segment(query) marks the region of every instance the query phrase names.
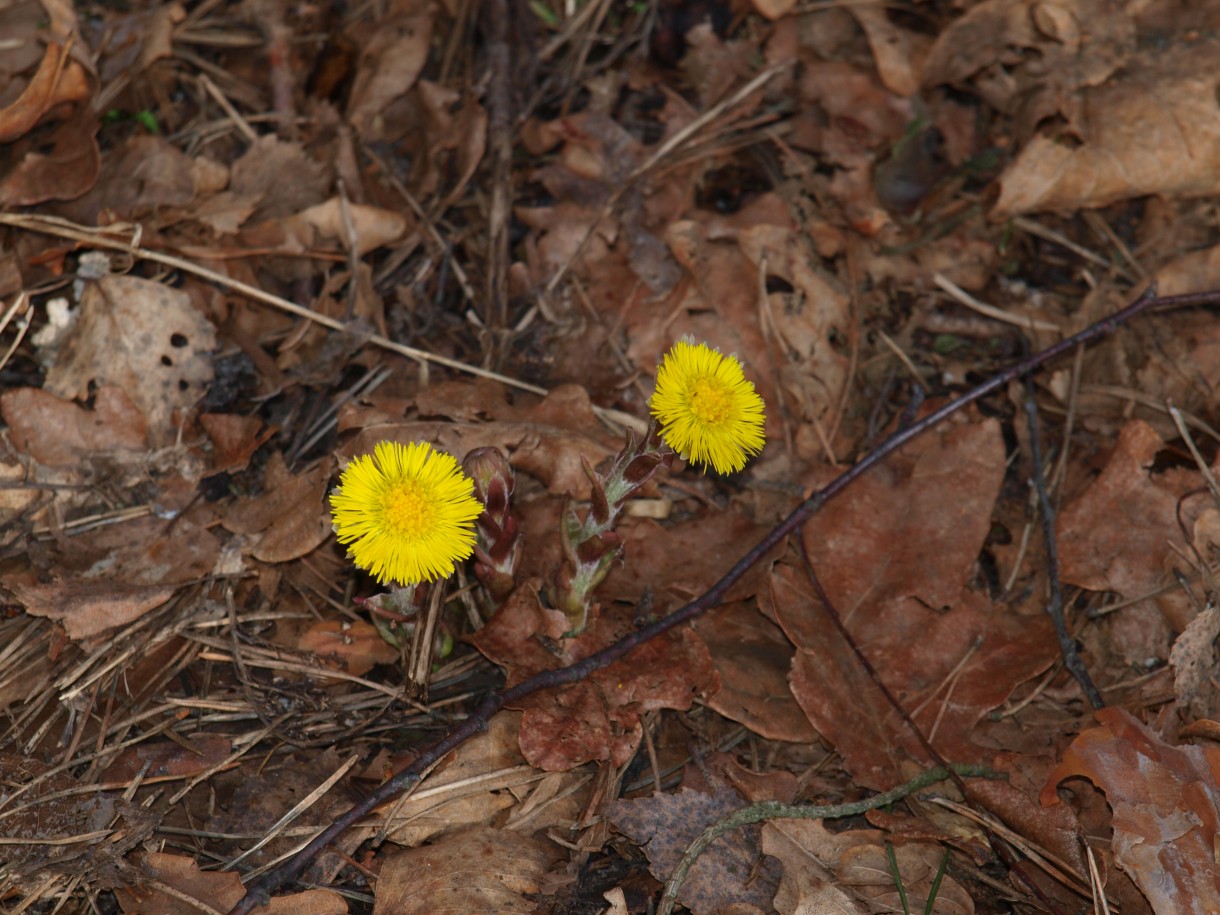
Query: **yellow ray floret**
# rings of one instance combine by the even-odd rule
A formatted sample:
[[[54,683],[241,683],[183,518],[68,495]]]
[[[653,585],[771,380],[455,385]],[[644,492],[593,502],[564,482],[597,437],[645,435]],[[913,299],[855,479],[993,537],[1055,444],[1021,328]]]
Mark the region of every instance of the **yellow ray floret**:
[[[759,453],[765,444],[764,425],[765,420],[764,403],[751,382],[745,378],[741,364],[734,356],[726,356],[704,344],[681,340],[665,355],[657,373],[656,388],[650,402],[651,413],[660,422],[663,441],[684,458],[694,463],[709,464],[719,473],[736,472],[744,467],[749,457]]]
[[[373,455],[364,454],[352,460],[341,474],[340,485],[330,495],[334,530],[340,543],[348,544],[349,555],[357,566],[368,571],[381,583],[413,584],[450,576],[455,563],[471,556],[476,538],[474,522],[484,508],[473,495],[473,481],[463,473],[454,457],[421,442],[404,445],[392,441],[376,444]]]

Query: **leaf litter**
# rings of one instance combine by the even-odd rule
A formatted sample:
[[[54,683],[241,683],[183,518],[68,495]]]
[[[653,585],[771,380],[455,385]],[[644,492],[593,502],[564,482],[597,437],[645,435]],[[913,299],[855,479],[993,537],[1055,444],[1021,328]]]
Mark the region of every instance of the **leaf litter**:
[[[1154,276],[1165,295],[1220,288],[1213,220],[1215,98],[1204,78],[1219,8],[1077,0],[850,8],[777,2],[585,6],[399,2],[367,8],[240,3],[101,6],[45,0],[0,11],[0,535],[1,899],[16,910],[226,911],[254,878],[463,720],[491,690],[576,663],[703,594],[795,504],[907,425],[1017,358],[1117,309]],[[419,786],[348,832],[272,905],[285,911],[645,911],[701,827],[763,796],[822,805],[866,798],[945,760],[988,765],[1007,781],[968,779],[850,821],[775,820],[735,836],[732,868],[709,851],[680,898],[693,911],[879,911],[922,910],[947,850],[934,911],[1100,910],[1102,893],[1128,913],[1215,910],[1216,750],[1217,340],[1211,312],[1178,308],[1145,319],[1035,377],[1044,460],[1033,462],[1021,388],[1001,390],[871,469],[734,585],[720,606],[608,667],[519,701],[449,753]],[[408,643],[389,644],[376,588],[335,546],[325,500],[345,462],[385,441],[425,441],[458,457],[490,445],[508,460],[517,557],[494,593],[466,567],[442,587],[436,618],[394,619]],[[623,505],[583,632],[553,606],[565,518],[595,510],[595,479],[645,420],[659,357],[686,334],[739,358],[767,405],[767,449],[733,477],[664,467]],[[1069,635],[1107,704],[1095,711],[1065,669],[1045,607],[1061,585]],[[425,646],[432,659],[426,694],[408,689],[407,658]],[[1031,492],[1041,476],[1059,513],[1049,543]]]

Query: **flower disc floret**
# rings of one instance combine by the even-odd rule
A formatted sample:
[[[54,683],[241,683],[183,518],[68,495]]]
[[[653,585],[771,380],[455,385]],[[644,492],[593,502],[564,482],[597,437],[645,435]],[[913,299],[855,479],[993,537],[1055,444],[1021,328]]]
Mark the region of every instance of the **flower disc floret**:
[[[750,457],[760,452],[765,444],[765,415],[764,402],[744,373],[740,362],[733,356],[726,356],[706,345],[684,340],[677,342],[665,356],[657,371],[656,388],[650,402],[651,412],[661,425],[661,437],[672,449],[691,462],[711,466],[719,473],[735,472],[743,468]]]
[[[357,566],[368,571],[381,583],[416,584],[452,575],[455,563],[471,556],[476,538],[474,522],[484,508],[473,495],[474,482],[462,472],[455,458],[422,442],[405,445],[394,442],[378,442],[372,455],[364,454],[352,460],[341,474],[339,486],[329,496],[337,539],[348,546],[349,555]]]

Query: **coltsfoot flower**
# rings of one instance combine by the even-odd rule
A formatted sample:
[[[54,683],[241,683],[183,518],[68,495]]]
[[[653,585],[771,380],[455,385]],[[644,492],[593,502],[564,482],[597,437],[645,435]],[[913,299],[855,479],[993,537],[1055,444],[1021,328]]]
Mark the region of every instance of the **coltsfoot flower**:
[[[371,573],[379,582],[409,585],[450,576],[456,563],[472,555],[476,537],[474,523],[484,507],[473,495],[474,482],[461,471],[455,458],[422,442],[405,445],[394,442],[380,442],[372,455],[364,454],[352,460],[341,474],[340,485],[329,496],[337,539],[348,546],[349,555],[357,566]]]
[[[764,403],[751,382],[745,378],[741,364],[734,356],[724,356],[717,350],[687,339],[676,342],[664,358],[657,372],[655,391],[650,401],[651,413],[660,422],[662,438],[669,447],[691,462],[710,465],[721,474],[735,472],[744,467],[749,457],[759,453],[765,444],[764,425]]]

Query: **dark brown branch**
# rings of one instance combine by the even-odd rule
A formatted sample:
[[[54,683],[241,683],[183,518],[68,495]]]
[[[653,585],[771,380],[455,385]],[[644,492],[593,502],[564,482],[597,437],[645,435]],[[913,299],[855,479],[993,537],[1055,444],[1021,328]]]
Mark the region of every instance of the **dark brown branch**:
[[[245,897],[231,910],[230,915],[246,915],[269,900],[272,893],[289,881],[297,878],[320,852],[341,833],[410,786],[439,759],[485,729],[494,713],[534,693],[574,683],[626,656],[640,645],[689,621],[720,603],[727,592],[746,572],[829,501],[894,452],[960,410],[1076,348],[1108,336],[1131,319],[1155,307],[1158,311],[1220,302],[1220,291],[1162,298],[1150,287],[1130,305],[1064,340],[1017,363],[976,388],[893,435],[823,489],[811,495],[743,557],[707,593],[668,616],[571,666],[543,672],[511,688],[489,695],[468,718],[433,745],[422,750],[416,760],[335,821],[281,867],[260,877],[249,886]]]
[[[1025,405],[1028,421],[1032,467],[1032,477],[1037,497],[1043,532],[1050,592],[1046,610],[1054,626],[1062,658],[1067,669],[1077,681],[1093,709],[1101,709],[1105,703],[1077,650],[1075,640],[1070,636],[1066,624],[1055,529],[1055,511],[1047,490],[1036,405],[1032,383],[1027,378]]]

